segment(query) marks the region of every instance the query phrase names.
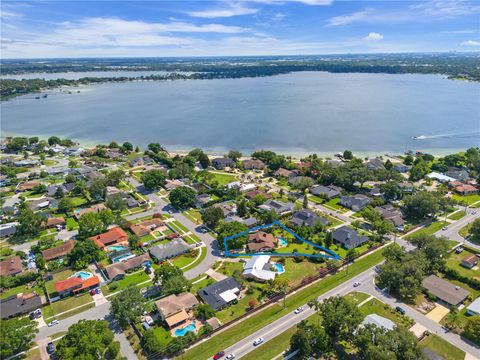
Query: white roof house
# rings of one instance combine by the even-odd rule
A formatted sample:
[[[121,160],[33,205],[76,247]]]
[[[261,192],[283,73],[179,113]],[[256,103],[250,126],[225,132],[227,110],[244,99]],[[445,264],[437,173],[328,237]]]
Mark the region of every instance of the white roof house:
[[[480,297],[479,297],[473,301],[467,308],[467,312],[468,314],[473,316],[478,315],[480,315]]]
[[[246,183],[248,184],[241,184],[239,189],[241,192],[245,192],[256,189],[257,186],[255,184],[251,183]]]
[[[437,172],[432,172],[426,175],[428,178],[436,180],[440,182],[451,182],[457,180],[453,178]]]
[[[361,324],[362,325],[364,326],[368,324],[373,324],[377,326],[377,327],[381,327],[386,329],[388,330],[392,330],[396,327],[395,323],[388,319],[384,317],[380,316],[376,314],[368,314],[364,319]]]
[[[251,258],[247,263],[245,263],[244,269],[243,276],[249,278],[253,278],[257,280],[262,281],[274,280],[277,273],[271,270],[272,265],[269,263],[270,257],[269,255],[256,255]]]

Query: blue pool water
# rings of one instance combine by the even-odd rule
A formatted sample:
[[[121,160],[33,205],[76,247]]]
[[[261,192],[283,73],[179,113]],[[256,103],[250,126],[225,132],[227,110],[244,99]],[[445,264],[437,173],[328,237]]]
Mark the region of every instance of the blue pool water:
[[[90,272],[82,271],[80,271],[70,276],[72,278],[79,277],[83,280],[85,280],[93,276]]]
[[[195,331],[196,328],[195,323],[196,322],[192,322],[192,323],[183,328],[175,330],[175,336],[184,336],[187,332],[194,331]]]
[[[114,246],[110,246],[109,245],[108,250],[113,251],[120,251],[125,249],[125,247],[120,245],[112,245]]]
[[[273,264],[273,265],[276,271],[276,272],[280,273],[284,273],[285,271],[285,270],[282,264],[276,263]]]
[[[280,245],[284,247],[287,246],[288,246],[288,242],[284,239],[285,238],[279,237],[279,241]]]
[[[131,258],[135,257],[135,255],[128,253],[130,254],[126,254],[118,257],[113,260],[114,263],[116,263],[127,260]]]

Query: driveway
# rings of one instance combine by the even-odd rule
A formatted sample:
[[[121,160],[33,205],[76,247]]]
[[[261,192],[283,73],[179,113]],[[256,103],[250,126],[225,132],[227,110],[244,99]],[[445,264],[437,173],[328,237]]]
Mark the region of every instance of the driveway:
[[[440,322],[442,318],[448,314],[450,310],[446,307],[438,303],[435,304],[435,308],[425,315],[428,318],[438,323]]]

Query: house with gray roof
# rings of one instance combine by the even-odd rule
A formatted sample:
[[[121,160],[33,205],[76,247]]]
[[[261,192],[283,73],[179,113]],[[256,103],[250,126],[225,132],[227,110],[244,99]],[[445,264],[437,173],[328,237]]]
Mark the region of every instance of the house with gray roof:
[[[177,238],[166,244],[153,246],[149,250],[150,254],[159,261],[171,258],[184,253],[189,252],[191,248],[185,241],[180,238]]]
[[[293,215],[290,221],[294,226],[304,226],[313,227],[319,223],[325,226],[328,224],[328,220],[324,218],[317,215],[314,211],[307,209],[301,209],[303,210],[296,211]]]
[[[385,169],[385,167],[382,160],[379,158],[372,158],[374,159],[370,159],[366,164],[367,168],[371,170],[381,170]]]
[[[356,194],[352,196],[340,196],[339,204],[345,207],[349,208],[354,211],[359,211],[363,209],[365,207],[372,202],[372,199],[365,195],[361,194]]]
[[[347,226],[342,226],[334,231],[332,235],[333,240],[339,243],[347,249],[355,248],[369,241],[369,237],[359,235],[357,231]]]
[[[226,168],[227,167],[231,167],[236,163],[230,158],[226,157],[222,157],[220,158],[216,158],[211,161],[212,166],[218,170],[222,170]]]
[[[378,207],[374,209],[385,219],[390,221],[395,227],[399,228],[404,226],[405,222],[402,211],[401,210],[389,204]]]
[[[480,297],[476,298],[471,304],[467,306],[467,314],[472,316],[476,316],[480,315]]]
[[[35,293],[26,294],[20,293],[6,298],[1,300],[0,305],[0,310],[1,318],[4,319],[28,313],[37,309],[41,308],[42,304],[41,297]]]
[[[217,312],[229,304],[237,300],[241,289],[241,285],[232,277],[229,277],[210,285],[198,291],[197,294],[204,302],[212,306]]]
[[[468,181],[470,178],[469,174],[466,170],[460,169],[456,169],[454,170],[450,170],[445,173],[446,176],[453,178],[459,181],[464,182]]]
[[[396,326],[394,322],[386,318],[381,316],[374,313],[366,316],[362,322],[360,326],[364,326],[368,324],[372,324],[378,327],[383,328],[387,330],[393,330]]]
[[[284,202],[276,200],[272,199],[268,200],[263,204],[259,206],[259,209],[266,211],[271,211],[273,210],[276,214],[281,215],[291,212],[294,208],[294,204],[290,202]]]
[[[430,275],[422,281],[422,286],[439,300],[451,306],[457,306],[464,302],[466,298],[470,295],[470,292],[466,290],[459,286],[453,284],[435,275]]]
[[[326,196],[327,199],[331,199],[336,197],[340,195],[342,188],[334,185],[322,186],[324,185],[318,185],[311,188],[310,193],[317,196]]]

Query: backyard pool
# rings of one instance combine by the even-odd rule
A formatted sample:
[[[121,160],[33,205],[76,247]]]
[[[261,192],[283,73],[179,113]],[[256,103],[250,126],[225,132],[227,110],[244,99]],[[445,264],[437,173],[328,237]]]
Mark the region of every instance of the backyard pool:
[[[281,237],[277,238],[279,239],[279,242],[280,246],[284,247],[288,246],[288,241]]]
[[[79,271],[70,276],[69,278],[76,278],[80,277],[83,280],[85,280],[93,276],[94,275],[89,272],[85,271]]]
[[[111,245],[113,246],[108,246],[108,250],[113,251],[121,251],[125,249],[125,247],[121,245]]]
[[[122,262],[135,257],[135,255],[133,254],[129,253],[115,258],[113,260],[114,263]]]
[[[196,327],[195,325],[195,321],[193,321],[193,322],[185,327],[180,329],[176,329],[175,332],[175,336],[179,337],[180,336],[184,336],[187,332],[194,331],[195,331]]]
[[[276,272],[280,274],[285,272],[285,270],[282,264],[278,263],[273,263],[275,264],[272,264],[275,269]]]

